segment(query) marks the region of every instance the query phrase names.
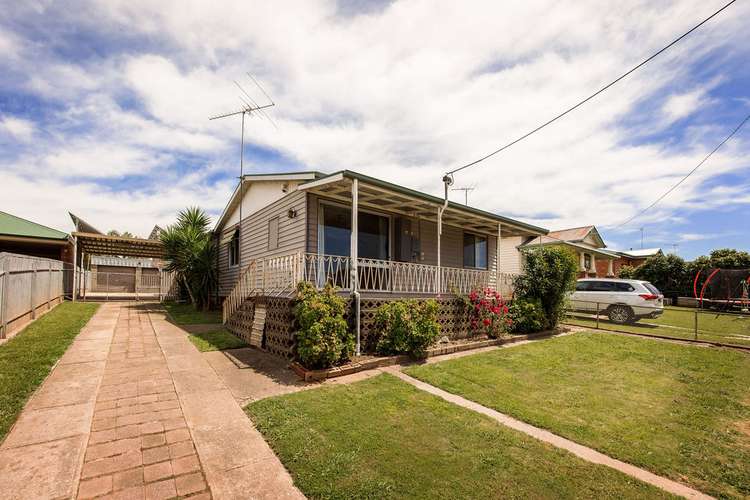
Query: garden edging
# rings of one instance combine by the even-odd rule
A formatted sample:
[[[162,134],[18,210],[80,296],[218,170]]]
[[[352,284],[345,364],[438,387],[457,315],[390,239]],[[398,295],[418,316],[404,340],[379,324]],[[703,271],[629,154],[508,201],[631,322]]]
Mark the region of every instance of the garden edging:
[[[374,358],[325,369],[307,369],[296,361],[290,363],[290,367],[304,382],[322,381],[329,378],[334,378],[367,370],[414,362],[414,359],[406,355],[399,355]],[[559,335],[562,330],[549,330],[532,334],[515,335],[503,338],[482,340],[474,342],[441,346],[440,345],[427,349],[426,358],[446,355],[459,352],[509,344],[523,341],[540,339]]]

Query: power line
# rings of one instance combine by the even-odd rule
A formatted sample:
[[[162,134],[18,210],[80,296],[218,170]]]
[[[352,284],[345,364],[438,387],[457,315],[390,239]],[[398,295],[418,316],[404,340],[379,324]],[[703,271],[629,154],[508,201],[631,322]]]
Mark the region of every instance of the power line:
[[[738,126],[709,153],[690,171],[681,179],[647,207],[613,228],[613,229],[617,229],[627,224],[652,208],[679,186],[696,171],[719,149],[735,135],[750,119],[750,113],[742,120]]]
[[[609,83],[597,91],[576,104],[530,131],[490,153],[480,158],[446,173],[448,176],[484,161],[523,140],[544,128],[573,111],[594,98],[654,59],[666,51],[736,2],[736,0],[732,0],[684,33],[667,45]]]

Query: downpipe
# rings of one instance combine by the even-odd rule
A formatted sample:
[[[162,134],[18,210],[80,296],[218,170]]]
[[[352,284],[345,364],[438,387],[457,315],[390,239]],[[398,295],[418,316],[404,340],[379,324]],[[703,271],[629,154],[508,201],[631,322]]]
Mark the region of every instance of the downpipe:
[[[352,295],[354,300],[355,320],[356,342],[356,355],[360,356],[361,352],[361,347],[360,324],[360,293],[358,290],[354,290],[351,295]]]
[[[448,196],[449,187],[455,182],[452,174],[446,174],[442,179],[444,186],[444,200],[443,205],[439,207],[438,211],[437,226],[438,233],[437,246],[437,266],[438,270],[437,279],[437,288],[438,296],[440,296],[442,288],[441,269],[441,247],[442,225],[442,216],[449,203]]]

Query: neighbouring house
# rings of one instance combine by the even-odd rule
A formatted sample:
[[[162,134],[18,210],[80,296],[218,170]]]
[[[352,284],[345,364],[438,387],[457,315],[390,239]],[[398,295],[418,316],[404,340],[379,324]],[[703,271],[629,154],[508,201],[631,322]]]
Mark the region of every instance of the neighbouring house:
[[[73,248],[70,236],[66,233],[22,218],[5,212],[0,212],[0,252],[4,252],[51,259],[66,262],[73,262]]]
[[[638,267],[644,263],[649,258],[658,255],[663,255],[661,248],[650,248],[646,249],[637,249],[635,250],[631,249],[627,251],[620,251],[616,252],[621,256],[616,264],[618,268],[626,265],[634,267]]]
[[[546,229],[468,206],[451,202],[444,208],[444,199],[354,172],[346,170],[331,174],[312,172],[246,175],[235,190],[213,230],[218,243],[219,298],[224,303],[224,317],[233,331],[256,345],[262,344],[283,355],[290,355],[289,311],[275,312],[263,310],[261,322],[259,307],[278,302],[277,297],[290,297],[298,281],[308,281],[319,287],[329,281],[354,298],[353,312],[364,324],[370,319],[377,302],[400,297],[454,296],[478,287],[493,287],[509,295],[514,275],[520,272],[521,259],[517,243],[548,234]],[[444,327],[451,330],[451,318],[445,318]]]
[[[545,235],[532,239],[521,244],[519,248],[525,248],[537,246],[563,246],[572,250],[576,254],[579,265],[579,277],[610,277],[618,275],[620,263],[620,253],[606,249],[606,244],[594,225],[580,227],[553,231]]]

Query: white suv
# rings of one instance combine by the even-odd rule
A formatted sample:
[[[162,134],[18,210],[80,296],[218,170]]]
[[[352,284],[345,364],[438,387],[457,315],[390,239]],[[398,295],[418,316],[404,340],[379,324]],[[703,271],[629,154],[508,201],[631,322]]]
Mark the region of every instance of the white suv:
[[[576,290],[570,295],[571,307],[574,311],[593,313],[597,312],[597,303],[600,314],[606,314],[611,322],[619,324],[631,323],[643,318],[655,318],[663,314],[663,296],[657,288],[647,281],[620,279],[589,278],[577,280]]]

